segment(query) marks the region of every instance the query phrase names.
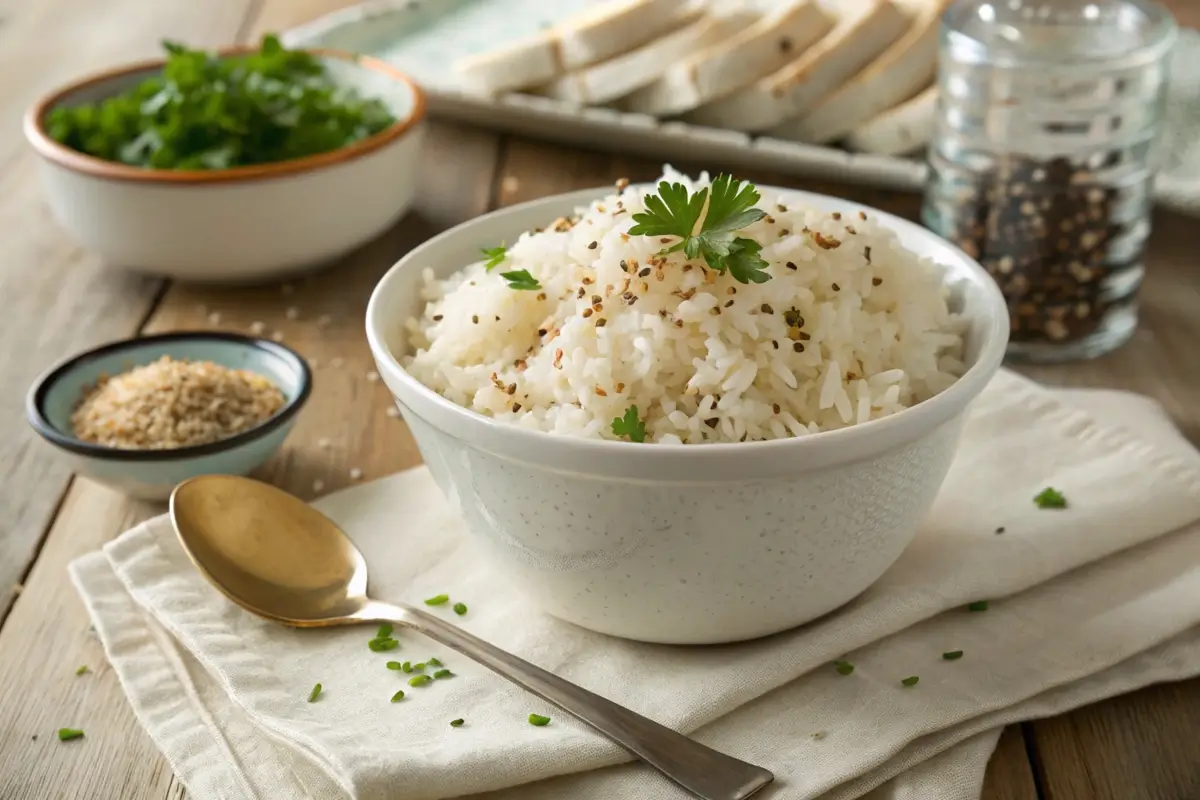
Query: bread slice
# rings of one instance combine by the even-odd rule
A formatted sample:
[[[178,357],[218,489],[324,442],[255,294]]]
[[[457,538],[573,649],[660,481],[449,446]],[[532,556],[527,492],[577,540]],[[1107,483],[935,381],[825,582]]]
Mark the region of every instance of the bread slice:
[[[691,4],[680,10],[671,26],[673,32],[629,52],[587,68],[571,72],[536,90],[540,94],[583,105],[596,105],[610,102],[654,81],[671,67],[697,51],[714,43],[730,33],[728,19],[705,14],[701,4]]]
[[[627,96],[620,105],[626,110],[658,116],[674,116],[705,103],[734,93],[786,64],[832,29],[836,21],[814,0],[783,0],[760,12],[748,7],[728,12],[727,20],[734,33],[728,38],[699,52],[668,70],[658,79]]]
[[[640,46],[666,32],[674,20],[680,5],[679,0],[615,0],[597,5],[564,20],[547,30],[489,51],[460,59],[454,66],[463,89],[472,93],[488,95],[531,88],[551,81],[568,71],[595,63]]]
[[[920,149],[928,144],[932,137],[935,122],[939,88],[934,84],[902,104],[887,111],[861,126],[847,136],[846,143],[851,150],[881,155],[904,155]]]
[[[825,143],[839,138],[914,95],[931,82],[936,71],[939,20],[948,0],[897,0],[911,17],[912,23],[908,31],[864,69],[820,102],[816,108],[770,131],[770,135],[812,143]]]
[[[910,21],[893,0],[863,0],[842,6],[840,18],[830,32],[796,59],[776,72],[725,98],[703,105],[685,116],[686,120],[697,124],[748,132],[763,131],[812,108],[825,96],[869,63],[904,33]]]

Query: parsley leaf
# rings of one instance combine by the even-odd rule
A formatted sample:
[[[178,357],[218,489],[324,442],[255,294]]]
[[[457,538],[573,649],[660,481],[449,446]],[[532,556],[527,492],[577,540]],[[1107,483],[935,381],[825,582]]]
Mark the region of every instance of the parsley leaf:
[[[58,737],[60,741],[68,741],[79,738],[84,737],[84,732],[78,729],[62,728],[58,730]]]
[[[752,184],[735,180],[731,175],[720,175],[707,187],[690,196],[684,184],[663,182],[658,185],[658,194],[647,196],[645,200],[646,211],[633,215],[635,225],[628,230],[631,235],[680,237],[680,241],[660,252],[665,254],[682,250],[690,260],[702,256],[708,266],[722,273],[727,272],[740,283],[762,283],[771,278],[764,270],[769,264],[759,256],[762,246],[752,239],[735,236],[736,232],[766,216],[762,210],[753,207],[761,196]],[[696,226],[703,213],[703,220],[697,233]]]
[[[495,267],[501,264],[507,257],[507,249],[503,242],[500,246],[489,248],[482,248],[481,253],[488,258],[485,263],[485,271],[490,271]]]
[[[1064,495],[1057,490],[1051,487],[1047,487],[1034,497],[1034,501],[1039,509],[1066,509],[1068,504]]]
[[[542,727],[548,725],[551,721],[550,717],[536,714],[537,713],[531,713],[528,717],[529,724],[533,726]]]
[[[631,442],[641,443],[645,442],[645,426],[639,417],[637,407],[631,405],[626,411],[623,417],[614,418],[611,425],[612,432],[617,436],[627,436]]]
[[[833,662],[836,670],[839,675],[846,676],[852,674],[854,671],[854,665],[847,661],[841,660]]]
[[[509,288],[516,290],[539,290],[542,288],[539,282],[526,270],[520,270],[501,273],[501,275],[508,283]]]

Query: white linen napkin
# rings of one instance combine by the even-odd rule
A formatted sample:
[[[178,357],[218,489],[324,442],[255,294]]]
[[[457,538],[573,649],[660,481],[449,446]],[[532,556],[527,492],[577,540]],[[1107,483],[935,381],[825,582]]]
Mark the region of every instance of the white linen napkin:
[[[322,499],[317,505],[351,532],[371,564],[373,593],[412,602],[444,591],[471,606],[461,625],[484,638],[710,744],[776,771],[775,798],[852,798],[875,790],[874,799],[975,797],[1000,725],[1051,714],[1153,682],[1200,674],[1200,525],[1200,456],[1179,440],[1164,444],[1162,414],[1144,399],[1104,394],[1100,418],[1012,374],[1002,372],[974,406],[957,459],[929,519],[908,551],[874,587],[839,612],[796,631],[743,645],[690,649],[637,644],[590,633],[539,614],[474,551],[425,471],[414,470]],[[682,792],[639,764],[624,764],[624,753],[563,714],[428,640],[402,631],[400,651],[373,654],[366,645],[374,630],[298,632],[261,622],[227,602],[192,570],[163,517],[139,526],[73,564],[71,572],[136,713],[196,798],[444,798],[490,791],[489,800],[560,798],[679,798]],[[413,690],[384,664],[391,659],[420,661],[437,655],[457,677]],[[1031,498],[1048,484],[1064,491],[1071,507],[1062,511],[1038,510]],[[827,663],[843,657],[857,665],[853,675],[841,676]],[[993,601],[987,612],[969,614],[962,606],[981,598]],[[530,711],[554,717],[545,729],[526,724]],[[325,686],[318,703],[306,702],[315,682]],[[387,701],[402,686],[409,695],[400,704]],[[942,652],[964,650],[960,660],[943,661]],[[921,682],[907,689],[899,681],[912,674]],[[1139,422],[1158,434],[1130,431]]]

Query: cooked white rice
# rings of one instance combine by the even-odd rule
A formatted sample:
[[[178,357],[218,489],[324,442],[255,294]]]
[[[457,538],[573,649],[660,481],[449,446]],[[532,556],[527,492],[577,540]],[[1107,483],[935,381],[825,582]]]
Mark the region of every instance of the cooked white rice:
[[[611,422],[636,405],[650,443],[740,442],[808,435],[889,416],[946,389],[961,373],[962,319],[950,312],[940,267],[902,248],[893,233],[864,214],[838,216],[790,204],[786,196],[763,196],[757,205],[770,215],[738,234],[758,240],[772,280],[744,285],[678,253],[656,258],[666,245],[656,237],[627,235],[648,191],[631,186],[578,211],[570,220],[548,221],[546,230],[521,234],[502,265],[488,272],[480,261],[440,281],[426,269],[423,315],[407,322],[411,354],[403,364],[415,378],[453,402],[500,421],[536,430],[579,437],[616,439]],[[500,272],[527,269],[542,285],[541,291],[511,290]],[[706,174],[695,182],[667,168],[664,178],[697,188],[708,184]]]

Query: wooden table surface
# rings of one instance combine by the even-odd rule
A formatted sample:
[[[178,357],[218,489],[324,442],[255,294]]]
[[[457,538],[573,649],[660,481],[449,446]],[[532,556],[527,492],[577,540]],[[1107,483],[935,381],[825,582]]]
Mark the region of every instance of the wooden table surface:
[[[69,473],[62,461],[27,430],[21,409],[25,389],[50,363],[85,348],[136,333],[207,327],[243,331],[259,320],[316,363],[316,390],[288,443],[259,476],[307,498],[318,478],[329,491],[351,484],[351,469],[373,479],[419,462],[404,424],[387,415],[387,389],[364,378],[371,365],[361,323],[370,288],[399,255],[434,233],[495,207],[557,192],[658,175],[657,163],[557,147],[444,123],[431,124],[418,205],[392,232],[319,274],[285,284],[230,290],[185,286],[107,270],[55,227],[42,200],[31,155],[15,121],[38,94],[81,73],[154,54],[163,36],[205,46],[251,41],[349,3],[338,0],[0,0],[0,108],[8,124],[0,129],[0,238],[7,254],[0,272],[0,341],[0,460],[5,465],[0,502],[0,800],[157,800],[186,797],[186,791],[133,717],[65,571],[67,563],[163,508],[132,500]],[[1200,798],[1200,680],[1151,688],[1048,720],[1009,727],[990,766],[984,796],[988,800],[1190,800]],[[1194,442],[1200,433],[1200,271],[1194,254],[1197,222],[1163,213],[1156,217],[1142,302],[1143,324],[1130,344],[1110,356],[1088,363],[1025,370],[1048,384],[1127,388],[1158,398]],[[774,175],[745,175],[751,179],[839,194],[912,217],[920,202],[915,196],[828,185]],[[1183,22],[1200,27],[1200,0],[1173,0]],[[53,734],[64,724],[86,728],[86,740],[65,746]],[[325,328],[315,322],[324,314],[334,321]],[[75,676],[79,664],[89,665],[91,673]]]

